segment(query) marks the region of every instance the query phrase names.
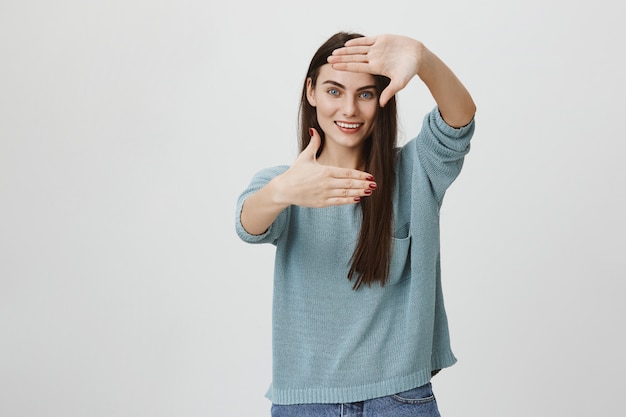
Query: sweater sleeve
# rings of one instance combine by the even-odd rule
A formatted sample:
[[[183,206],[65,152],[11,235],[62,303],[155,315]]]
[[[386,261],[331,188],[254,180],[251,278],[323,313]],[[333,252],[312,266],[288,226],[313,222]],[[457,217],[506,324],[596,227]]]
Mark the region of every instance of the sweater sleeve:
[[[418,158],[430,181],[433,192],[439,204],[441,204],[446,190],[458,176],[461,170],[465,155],[470,151],[470,141],[473,135],[475,123],[474,118],[466,126],[459,128],[453,128],[446,123],[441,116],[438,107],[436,107],[425,116],[421,132],[413,141]]]
[[[281,212],[267,230],[263,234],[255,235],[248,233],[241,224],[241,212],[246,198],[262,188],[275,177],[285,171],[289,167],[285,166],[278,166],[271,168],[267,168],[254,175],[249,185],[239,196],[236,205],[236,218],[235,229],[239,237],[244,241],[248,243],[270,243],[275,244],[287,223],[289,215],[289,207]]]

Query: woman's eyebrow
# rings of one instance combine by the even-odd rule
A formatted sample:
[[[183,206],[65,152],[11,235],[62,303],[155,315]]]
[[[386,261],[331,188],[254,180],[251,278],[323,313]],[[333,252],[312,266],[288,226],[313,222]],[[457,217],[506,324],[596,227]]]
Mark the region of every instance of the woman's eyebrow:
[[[338,87],[344,89],[346,89],[345,86],[340,83],[337,82],[332,80],[327,80],[322,83],[323,84],[330,84]],[[376,86],[374,85],[370,85],[366,86],[360,87],[355,91],[358,91],[370,89],[376,89]]]

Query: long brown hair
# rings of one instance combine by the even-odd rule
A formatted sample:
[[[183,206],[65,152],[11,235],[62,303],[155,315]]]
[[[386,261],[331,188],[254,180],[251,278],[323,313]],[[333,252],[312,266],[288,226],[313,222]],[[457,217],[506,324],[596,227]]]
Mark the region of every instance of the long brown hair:
[[[378,107],[370,136],[364,141],[365,170],[373,175],[377,184],[377,190],[371,195],[361,200],[362,223],[357,244],[351,260],[348,278],[354,281],[353,289],[358,289],[364,284],[371,286],[375,281],[384,286],[388,278],[392,254],[393,196],[395,184],[395,156],[397,140],[397,112],[395,96],[383,107]],[[364,36],[357,33],[339,32],[329,38],[317,51],[311,60],[303,86],[299,113],[300,123],[300,151],[304,150],[310,142],[309,128],[313,127],[320,133],[321,145],[318,152],[318,157],[324,146],[325,135],[318,122],[316,110],[307,100],[307,79],[311,77],[311,84],[315,87],[320,68],[327,63],[327,59],[335,49],[343,47],[347,40]],[[374,75],[377,93],[380,94],[390,81],[387,77]]]

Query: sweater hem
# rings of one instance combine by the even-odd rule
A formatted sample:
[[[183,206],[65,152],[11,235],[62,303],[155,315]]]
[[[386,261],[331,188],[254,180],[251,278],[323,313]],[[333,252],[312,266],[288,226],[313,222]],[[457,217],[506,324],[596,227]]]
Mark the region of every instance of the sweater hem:
[[[399,376],[394,378],[369,384],[341,387],[280,388],[272,385],[265,396],[274,404],[283,405],[325,403],[336,404],[363,401],[395,394],[427,384],[432,377],[431,372],[436,369],[441,369],[452,366],[457,361],[453,354],[450,352],[433,359],[431,367],[423,369],[408,375]]]

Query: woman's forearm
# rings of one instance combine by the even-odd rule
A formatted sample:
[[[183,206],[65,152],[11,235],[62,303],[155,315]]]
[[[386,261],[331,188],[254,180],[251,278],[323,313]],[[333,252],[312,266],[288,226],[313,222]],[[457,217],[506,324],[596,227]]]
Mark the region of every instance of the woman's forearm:
[[[275,193],[276,179],[274,179],[258,191],[247,197],[243,205],[240,218],[243,228],[249,233],[253,235],[259,235],[264,233],[270,226],[281,212],[288,205],[278,203],[274,197]]]
[[[439,110],[443,118],[450,126],[458,128],[467,125],[472,119],[476,111],[476,107],[472,98],[468,91],[448,66],[438,57],[427,48],[422,46],[422,57],[417,74],[429,89],[439,108]]]

